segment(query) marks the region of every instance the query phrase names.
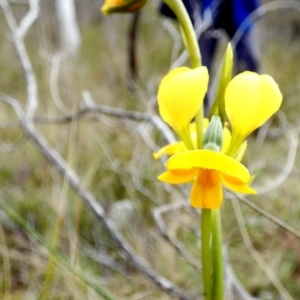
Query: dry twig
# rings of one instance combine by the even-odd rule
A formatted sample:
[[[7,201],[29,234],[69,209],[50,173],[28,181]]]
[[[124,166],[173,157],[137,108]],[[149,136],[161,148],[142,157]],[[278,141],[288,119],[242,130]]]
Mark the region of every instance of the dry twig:
[[[22,28],[17,27],[16,23],[7,0],[0,0],[0,4],[3,10],[8,23],[9,23],[12,35],[12,39],[24,71],[24,75],[27,82],[27,107],[25,111],[21,107],[19,102],[15,99],[6,95],[1,94],[1,99],[13,107],[23,129],[29,138],[54,168],[65,178],[78,194],[90,210],[95,216],[98,221],[102,222],[125,259],[127,259],[129,263],[140,271],[153,281],[161,290],[173,297],[183,300],[190,300],[191,298],[182,291],[174,284],[165,278],[156,273],[153,269],[149,267],[146,261],[138,255],[124,238],[114,223],[105,213],[103,208],[97,201],[90,191],[86,190],[82,185],[80,179],[74,171],[54,148],[52,148],[45,138],[35,129],[33,122],[33,116],[38,103],[36,78],[30,61],[27,54],[23,39],[24,35],[27,31],[34,20],[33,16],[37,17],[35,4],[39,5],[37,0],[31,0],[30,10],[25,17],[30,21],[21,21]],[[23,35],[17,34],[22,33]]]
[[[273,271],[270,267],[265,261],[259,253],[254,247],[248,232],[246,226],[241,209],[239,203],[236,198],[233,197],[231,200],[239,226],[240,231],[246,248],[262,269],[268,277],[280,294],[285,300],[293,300],[293,299],[285,288],[279,280]]]

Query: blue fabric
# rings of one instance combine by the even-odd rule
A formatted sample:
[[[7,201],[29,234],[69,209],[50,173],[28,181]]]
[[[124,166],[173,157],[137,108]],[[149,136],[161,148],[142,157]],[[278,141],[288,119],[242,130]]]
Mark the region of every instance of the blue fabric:
[[[196,7],[200,7],[200,13],[203,18],[203,16],[205,11],[209,10],[212,12],[213,26],[216,29],[225,29],[228,33],[231,38],[245,20],[254,10],[258,8],[260,4],[260,0],[182,0],[188,12],[192,22],[194,22],[193,18],[195,11]],[[175,18],[174,14],[166,4],[162,4],[160,8],[160,12],[165,15],[169,17]],[[252,24],[252,20],[248,20],[247,24],[243,24],[242,30],[246,31],[250,28]]]
[[[192,1],[197,1],[201,6],[201,12],[202,18],[205,11],[209,9],[212,13],[213,23],[215,29],[224,28],[228,33],[231,38],[239,28],[243,31],[247,31],[252,25],[252,21],[250,18],[247,23],[243,23],[252,12],[258,8],[260,4],[260,0],[196,0],[189,0]],[[244,28],[240,28],[241,24]]]
[[[186,8],[193,23],[194,23],[193,16],[200,13],[203,18],[206,12],[210,12],[212,19],[212,26],[202,33],[199,40],[199,45],[201,53],[203,65],[207,66],[209,71],[210,72],[216,47],[219,39],[210,34],[213,29],[223,29],[228,35],[229,39],[233,38],[237,30],[242,30],[242,34],[236,45],[235,52],[236,69],[238,73],[245,70],[259,72],[259,59],[254,47],[251,35],[253,32],[251,29],[253,22],[248,16],[260,6],[260,0],[182,0]],[[163,3],[160,8],[161,13],[169,17],[176,18],[174,14],[168,6]],[[247,19],[249,22],[242,23]]]

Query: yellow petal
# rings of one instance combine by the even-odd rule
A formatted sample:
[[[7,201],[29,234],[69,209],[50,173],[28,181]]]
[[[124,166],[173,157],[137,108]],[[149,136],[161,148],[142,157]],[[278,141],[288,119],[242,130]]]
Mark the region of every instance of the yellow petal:
[[[163,78],[158,91],[158,99],[159,111],[162,118],[167,123],[177,132],[187,128],[193,118],[202,106],[204,96],[207,90],[208,82],[208,72],[206,67],[201,67],[193,69],[185,67],[181,67],[173,70]]]
[[[239,193],[250,194],[256,194],[256,192],[255,190],[251,188],[246,184],[234,177],[229,176],[221,173],[220,175],[222,180],[222,181],[226,187],[234,191]]]
[[[181,169],[201,168],[203,169],[216,170],[237,178],[246,184],[250,179],[250,175],[248,169],[240,163],[234,159],[224,154],[217,152],[209,150],[193,150],[179,153],[172,156],[167,162],[166,167],[168,170]]]
[[[198,208],[203,208],[216,209],[220,207],[222,202],[223,197],[221,181],[218,172],[214,171],[200,170],[198,174],[197,178],[194,182],[191,192],[190,197],[190,201],[192,206]]]
[[[196,169],[191,169],[187,170],[174,170],[165,172],[158,176],[157,178],[161,181],[173,184],[177,184],[184,183],[188,182],[192,180],[196,177],[198,170]]]
[[[268,120],[280,107],[282,100],[282,95],[276,83],[273,78],[267,75],[262,75],[252,72],[246,71],[233,78],[229,83],[225,93],[225,106],[227,115],[232,127],[233,134],[236,135],[245,137]]]
[[[188,150],[187,149],[183,142],[177,142],[170,144],[162,148],[157,152],[153,153],[153,157],[156,159],[160,158],[163,155],[171,155],[184,151]]]

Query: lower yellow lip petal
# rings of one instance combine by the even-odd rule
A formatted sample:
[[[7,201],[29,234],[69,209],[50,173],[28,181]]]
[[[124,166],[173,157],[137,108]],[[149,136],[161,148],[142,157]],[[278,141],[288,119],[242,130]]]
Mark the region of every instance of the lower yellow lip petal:
[[[220,207],[222,202],[223,196],[221,181],[219,181],[215,184],[214,185],[204,184],[199,184],[198,180],[195,180],[191,191],[190,198],[191,205],[196,208],[216,209]]]
[[[169,159],[166,165],[168,170],[181,169],[185,169],[198,168],[214,170],[220,171],[229,175],[237,178],[243,182],[247,183],[250,179],[250,175],[248,169],[234,159],[228,156],[221,153],[209,150],[194,150],[176,154]]]

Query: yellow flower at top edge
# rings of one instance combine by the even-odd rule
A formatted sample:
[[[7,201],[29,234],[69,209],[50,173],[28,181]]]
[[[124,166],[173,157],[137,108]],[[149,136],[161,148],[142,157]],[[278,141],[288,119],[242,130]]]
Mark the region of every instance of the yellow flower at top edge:
[[[104,14],[121,13],[132,13],[139,10],[140,9],[144,6],[147,1],[148,0],[106,0],[101,8],[101,12]]]
[[[228,188],[239,193],[254,194],[257,192],[248,186],[248,184],[251,179],[249,172],[243,165],[236,160],[222,153],[209,150],[191,150],[173,155],[168,161],[166,165],[167,171],[159,176],[158,179],[164,182],[175,184],[186,183],[194,180],[190,196],[190,201],[192,206],[198,208],[216,209],[220,207],[223,199],[222,184],[223,184]]]
[[[267,75],[262,75],[252,72],[247,71],[238,75],[231,80],[226,88],[225,97],[225,109],[232,128],[232,134],[236,139],[237,135],[241,139],[245,139],[249,134],[262,125],[279,109],[282,101],[282,95],[277,84],[271,76]]]
[[[173,70],[164,77],[159,87],[158,94],[158,105],[160,114],[164,121],[172,127],[177,133],[186,130],[194,116],[195,116],[202,106],[204,97],[207,90],[209,77],[208,72],[206,67],[200,67],[193,69],[186,67],[181,67]]]

